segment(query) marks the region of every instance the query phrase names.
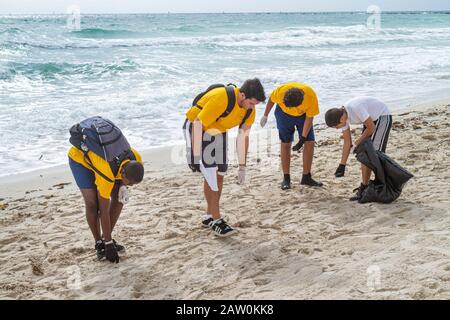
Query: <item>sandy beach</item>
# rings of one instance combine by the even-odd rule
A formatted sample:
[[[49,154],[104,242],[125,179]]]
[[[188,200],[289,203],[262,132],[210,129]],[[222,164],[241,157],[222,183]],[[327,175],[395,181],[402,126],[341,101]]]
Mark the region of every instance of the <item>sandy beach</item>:
[[[450,299],[450,100],[415,107],[408,111],[394,113],[394,124],[386,153],[416,176],[405,187],[400,199],[391,204],[358,204],[347,201],[360,182],[359,163],[351,155],[346,176],[340,179],[333,177],[341,155],[341,131],[325,128],[324,124],[316,124],[317,145],[313,167],[314,176],[326,185],[321,189],[300,186],[301,154],[294,154],[292,163],[293,189],[286,192],[280,189],[279,144],[270,132],[272,144],[267,146],[262,138],[253,144],[250,155],[247,184],[243,187],[236,184],[237,167],[235,162],[226,178],[222,200],[222,213],[238,233],[230,238],[220,239],[199,225],[205,209],[201,176],[192,174],[184,164],[172,164],[173,149],[161,148],[144,153],[146,172],[144,182],[132,189],[130,202],[124,209],[113,237],[127,248],[118,265],[96,260],[92,237],[85,220],[83,202],[67,166],[42,171],[18,177],[3,178],[0,184],[0,299]]]

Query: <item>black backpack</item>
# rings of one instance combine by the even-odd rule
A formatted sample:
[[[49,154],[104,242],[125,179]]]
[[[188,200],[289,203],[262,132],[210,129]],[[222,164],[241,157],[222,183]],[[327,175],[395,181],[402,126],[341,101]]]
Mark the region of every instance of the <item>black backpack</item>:
[[[227,93],[228,101],[227,107],[225,111],[219,116],[216,121],[229,115],[232,111],[234,107],[236,102],[236,98],[234,90],[237,86],[231,83],[227,85],[221,84],[216,84],[210,85],[207,89],[196,96],[192,103],[192,105],[202,110],[203,108],[197,104],[200,99],[207,93],[217,88],[225,88]],[[239,127],[243,125],[250,116],[253,110],[249,108],[246,113]]]
[[[71,144],[84,153],[84,157],[86,162],[92,169],[106,180],[110,182],[115,182],[94,167],[88,155],[89,150],[106,160],[109,164],[115,177],[118,173],[121,163],[125,160],[137,160],[134,155],[128,142],[118,127],[113,124],[110,120],[95,116],[84,120],[77,124],[73,125],[70,129],[70,136],[69,140]]]

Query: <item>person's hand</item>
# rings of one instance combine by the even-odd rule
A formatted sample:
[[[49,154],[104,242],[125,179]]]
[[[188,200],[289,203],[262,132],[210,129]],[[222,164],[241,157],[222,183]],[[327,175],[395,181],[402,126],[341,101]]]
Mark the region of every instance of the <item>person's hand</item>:
[[[113,241],[112,240],[108,242],[105,242],[105,255],[107,260],[113,263],[119,263],[119,256],[117,252],[116,246],[115,246]]]
[[[244,184],[245,182],[246,171],[246,167],[244,166],[240,166],[238,172],[238,184]]]
[[[194,172],[201,172],[200,169],[200,165],[198,164],[190,164],[188,165],[189,167],[192,171],[192,172],[196,173]]]
[[[338,177],[343,177],[345,175],[345,171],[346,165],[344,164],[340,164],[337,169],[335,173],[335,176]]]
[[[294,151],[300,152],[300,151],[302,148],[306,140],[306,137],[301,136],[298,143],[291,149]]]
[[[119,188],[118,197],[118,201],[124,205],[129,202],[129,197],[128,188],[124,185],[123,185]]]
[[[195,173],[196,172],[201,172],[200,169],[200,156],[194,156],[194,163],[192,163],[188,164],[189,168]]]
[[[260,121],[260,124],[263,129],[267,123],[268,119],[268,118],[267,116],[263,116]]]

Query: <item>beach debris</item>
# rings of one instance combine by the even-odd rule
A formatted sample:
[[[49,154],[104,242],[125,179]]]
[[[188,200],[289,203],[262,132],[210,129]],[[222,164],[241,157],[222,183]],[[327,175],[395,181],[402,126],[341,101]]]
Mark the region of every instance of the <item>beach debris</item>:
[[[88,248],[82,247],[75,247],[70,249],[69,248],[69,252],[76,255],[81,255],[83,254],[92,251]]]
[[[395,121],[394,123],[393,121],[392,128],[395,130],[405,129],[405,125],[402,123],[398,121]]]
[[[335,140],[331,139],[327,139],[329,140],[322,141],[321,140],[318,144],[319,147],[332,145],[339,144],[339,142]]]
[[[180,235],[174,231],[170,230],[168,231],[164,234],[163,238],[166,240],[178,237]]]
[[[252,226],[250,225],[252,225],[250,221],[238,221],[238,222],[234,224],[234,227],[239,228],[248,228]]]
[[[428,135],[423,135],[422,138],[426,140],[434,141],[438,139],[437,138],[435,135],[430,134]]]
[[[0,210],[5,210],[9,205],[6,203],[0,203]]]
[[[422,129],[422,127],[416,124],[413,124],[412,126],[414,130]]]
[[[72,184],[69,182],[66,183],[60,183],[52,186],[52,187],[60,189],[63,189],[65,185],[66,186]]]
[[[33,274],[39,276],[44,274],[43,265],[43,261],[38,257],[30,257],[29,260],[31,265],[32,271]]]

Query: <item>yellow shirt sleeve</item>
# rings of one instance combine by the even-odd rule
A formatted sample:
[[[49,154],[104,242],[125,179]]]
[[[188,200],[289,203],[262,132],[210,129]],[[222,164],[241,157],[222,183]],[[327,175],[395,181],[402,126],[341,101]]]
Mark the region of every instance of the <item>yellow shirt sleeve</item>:
[[[204,127],[208,127],[215,122],[216,122],[219,117],[225,112],[227,105],[227,95],[224,100],[223,95],[217,95],[210,98],[206,104],[204,105],[202,110],[197,117],[200,121]]]
[[[279,86],[278,88],[273,91],[270,97],[270,100],[275,104],[279,104],[283,103],[283,98],[285,97],[282,97],[280,90],[282,86]]]
[[[314,91],[311,90],[310,96],[310,100],[308,103],[308,107],[306,110],[306,116],[311,118],[316,116],[319,115],[320,111],[319,110],[319,105],[317,96]]]

